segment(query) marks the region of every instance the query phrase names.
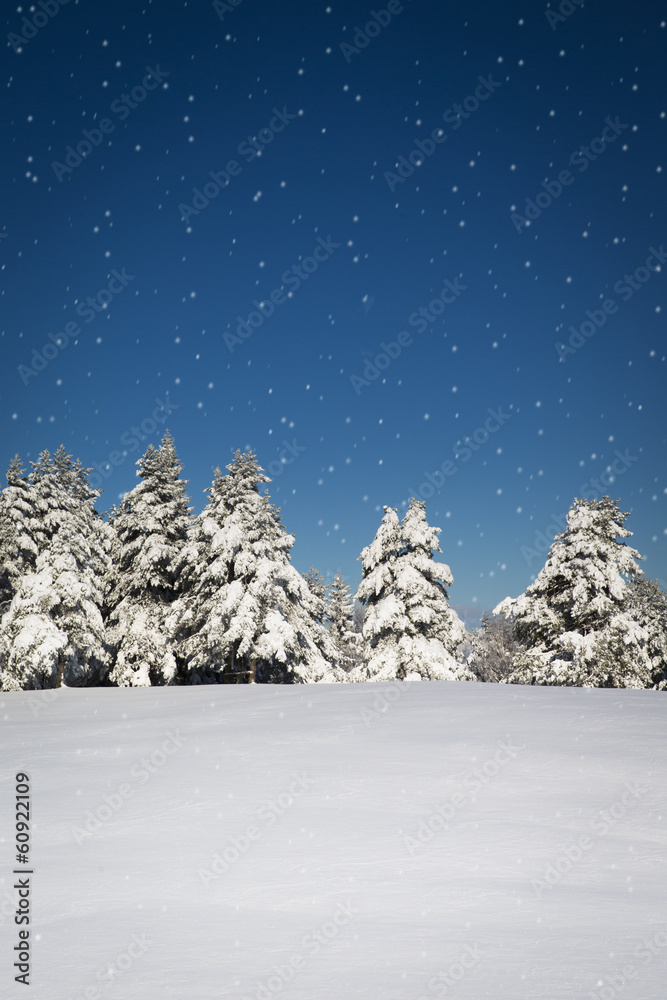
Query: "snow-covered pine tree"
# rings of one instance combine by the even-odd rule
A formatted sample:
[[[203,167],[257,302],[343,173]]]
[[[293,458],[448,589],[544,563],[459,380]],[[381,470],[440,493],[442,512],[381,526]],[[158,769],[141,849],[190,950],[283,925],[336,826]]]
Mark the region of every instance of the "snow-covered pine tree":
[[[359,646],[359,636],[354,626],[354,603],[349,586],[338,569],[333,580],[327,589],[329,631],[334,644],[336,665],[346,673],[361,665],[361,656]]]
[[[216,470],[206,509],[199,515],[189,550],[183,555],[194,568],[186,589],[175,605],[169,622],[179,656],[191,681],[236,683],[249,681],[292,683],[337,679],[330,666],[334,649],[327,631],[318,622],[323,613],[322,604],[290,562],[290,551],[295,539],[281,525],[279,510],[271,505],[267,494],[260,495],[259,485],[270,482],[252,452],[235,452],[226,477]]]
[[[23,577],[34,569],[39,550],[35,537],[41,533],[38,514],[36,508],[37,490],[24,475],[24,470],[18,454],[12,459],[6,475],[7,486],[0,495],[0,618],[7,611]]]
[[[363,549],[358,559],[362,561],[362,579],[354,598],[364,607],[364,619],[362,629],[362,656],[365,662],[350,675],[354,681],[374,679],[376,674],[387,673],[391,680],[395,679],[400,665],[400,658],[396,652],[396,647],[407,625],[403,611],[393,593],[396,574],[396,562],[401,545],[400,526],[397,510],[386,505],[381,523],[371,544]]]
[[[315,567],[311,564],[308,572],[304,575],[304,579],[310,590],[322,603],[322,614],[318,620],[318,624],[324,625],[327,614],[327,588],[324,581],[324,578]]]
[[[480,627],[473,632],[471,639],[471,650],[466,663],[479,682],[497,683],[511,674],[514,662],[522,647],[513,634],[513,623],[503,614],[494,615],[484,612]]]
[[[173,683],[176,677],[176,660],[170,647],[165,623],[179,591],[179,578],[176,568],[186,544],[188,532],[192,525],[191,509],[188,505],[187,482],[181,478],[182,466],[177,456],[173,439],[167,430],[158,449],[151,445],[137,463],[137,475],[142,481],[123,498],[119,507],[113,511],[111,523],[115,534],[113,549],[113,584],[109,598],[108,633],[114,656],[114,665],[110,675],[111,683],[120,686],[147,686]]]
[[[105,532],[93,505],[100,493],[89,486],[86,469],[72,459],[61,445],[53,458],[45,451],[33,465],[29,481],[36,491],[35,509],[40,513],[40,527],[33,535],[38,551],[33,570],[23,576],[2,624],[5,638],[4,660],[0,669],[0,683],[4,689],[30,689],[100,683],[109,661],[102,616],[103,584],[108,572]]]
[[[466,666],[455,658],[465,636],[464,625],[449,605],[447,588],[454,582],[448,565],[434,562],[433,553],[442,551],[437,537],[441,529],[429,526],[426,520],[424,502],[413,499],[401,523],[395,509],[386,506],[384,518],[373,542],[361,554],[363,577],[356,596],[365,603],[363,635],[367,645],[365,665],[355,672],[355,679],[380,680],[464,680],[473,679]]]
[[[313,593],[323,601],[326,599],[326,588],[323,575],[311,564],[310,568],[304,575],[304,579]]]
[[[646,634],[625,611],[627,585],[624,578],[641,574],[638,552],[619,540],[633,535],[624,525],[628,514],[619,510],[618,503],[606,496],[599,500],[575,499],[567,517],[567,529],[556,536],[544,567],[522,595],[515,599],[507,598],[496,607],[494,614],[505,613],[513,620],[515,637],[528,648],[515,659],[514,669],[506,682],[599,687],[645,687],[650,676],[650,665],[646,651]]]
[[[646,630],[647,636],[646,650],[651,664],[651,678],[652,686],[660,690],[667,690],[667,593],[661,587],[659,581],[643,576],[636,576],[629,581],[628,590],[625,602],[625,611],[639,626]]]

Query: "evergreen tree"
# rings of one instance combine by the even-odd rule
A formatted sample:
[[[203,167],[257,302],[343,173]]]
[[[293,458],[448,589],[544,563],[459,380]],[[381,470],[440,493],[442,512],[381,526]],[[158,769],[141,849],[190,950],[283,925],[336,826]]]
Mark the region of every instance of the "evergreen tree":
[[[480,628],[473,632],[471,640],[471,649],[467,661],[467,665],[478,680],[482,682],[497,683],[512,673],[514,663],[523,646],[514,637],[513,623],[503,614],[495,615],[484,612]]]
[[[112,516],[115,539],[113,550],[113,566],[114,580],[109,599],[109,635],[115,662],[110,677],[112,683],[121,686],[146,686],[172,683],[176,677],[176,661],[170,647],[165,623],[180,588],[176,566],[185,547],[192,520],[186,491],[188,482],[181,478],[182,466],[176,454],[173,439],[167,430],[158,449],[151,445],[137,464],[137,475],[142,481],[127,494]]]
[[[365,603],[363,634],[367,644],[367,663],[359,672],[362,679],[375,680],[411,679],[452,680],[472,679],[468,669],[454,658],[465,637],[464,626],[449,604],[447,588],[454,582],[448,565],[434,562],[432,553],[441,551],[438,538],[441,529],[431,528],[426,521],[424,502],[413,499],[400,525],[396,509],[386,507],[383,521],[373,542],[361,554],[363,577],[356,596]]]
[[[401,662],[395,650],[406,627],[405,617],[393,593],[396,573],[396,562],[401,545],[399,520],[396,508],[384,507],[384,516],[372,543],[363,549],[359,558],[362,562],[362,579],[357,590],[356,599],[364,608],[364,619],[362,628],[364,665],[354,672],[351,679],[358,680],[372,679],[377,675],[382,675],[380,679],[396,679]]]
[[[34,508],[40,515],[39,527],[31,534],[38,550],[33,570],[24,574],[2,623],[5,642],[0,677],[1,687],[28,689],[99,683],[109,662],[101,610],[104,595],[103,586],[108,567],[103,528],[92,505],[100,493],[89,487],[86,469],[72,459],[61,445],[53,458],[45,451],[33,465],[29,481],[34,488]]]
[[[312,564],[306,574],[304,574],[304,578],[311,592],[318,600],[322,602],[322,613],[318,618],[318,624],[324,625],[327,614],[327,588],[325,585],[324,578]]]
[[[308,572],[303,576],[313,594],[323,601],[326,599],[326,588],[323,575],[311,564]]]
[[[359,636],[354,627],[354,604],[349,586],[343,578],[338,570],[328,589],[328,605],[329,631],[333,641],[336,666],[347,673],[360,665]]]
[[[660,586],[658,581],[642,576],[636,576],[630,580],[625,603],[625,610],[632,620],[645,630],[647,634],[646,650],[651,666],[651,685],[658,689],[667,690],[667,594]]]
[[[513,620],[515,637],[528,648],[517,657],[509,682],[612,687],[643,687],[650,671],[646,649],[646,635],[624,611],[627,587],[624,577],[640,574],[639,553],[616,539],[632,536],[624,524],[628,514],[619,511],[618,504],[606,496],[599,500],[575,499],[567,517],[566,530],[555,537],[545,565],[535,580],[520,597],[502,601],[493,613],[506,613]]]
[[[0,617],[7,611],[23,577],[34,569],[39,549],[34,537],[40,534],[39,516],[36,509],[37,497],[36,489],[24,476],[24,470],[17,454],[12,460],[6,475],[7,486],[0,495]]]
[[[206,509],[199,516],[193,538],[182,558],[193,568],[184,593],[176,603],[169,624],[188,677],[195,682],[301,682],[334,679],[327,661],[333,658],[331,639],[318,621],[323,615],[322,604],[290,562],[290,551],[295,539],[281,525],[279,510],[270,504],[267,493],[260,495],[259,485],[269,482],[253,453],[236,452],[225,477],[217,469]]]

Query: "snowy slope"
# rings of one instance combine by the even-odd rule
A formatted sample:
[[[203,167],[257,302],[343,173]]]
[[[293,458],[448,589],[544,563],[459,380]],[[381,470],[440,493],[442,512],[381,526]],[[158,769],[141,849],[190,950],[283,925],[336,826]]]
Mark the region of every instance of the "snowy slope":
[[[581,998],[663,1000],[667,982],[666,734],[664,696],[654,692],[530,688],[454,683],[64,690],[0,695],[0,843],[0,995],[123,1000],[242,998],[447,1000],[577,1000]],[[21,769],[31,776],[33,804],[32,983],[30,991],[13,982],[13,956],[14,774]]]

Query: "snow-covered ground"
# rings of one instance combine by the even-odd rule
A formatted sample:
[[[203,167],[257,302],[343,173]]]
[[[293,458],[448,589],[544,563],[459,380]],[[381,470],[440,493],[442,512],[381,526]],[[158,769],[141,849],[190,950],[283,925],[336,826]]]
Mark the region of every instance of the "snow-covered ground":
[[[80,690],[0,695],[0,751],[3,769],[0,797],[0,995],[48,1000],[249,998],[439,1000],[559,1000],[664,1000],[667,981],[666,696],[650,691],[584,690],[447,683]],[[15,890],[14,774],[28,772],[32,790],[31,991],[13,982]]]

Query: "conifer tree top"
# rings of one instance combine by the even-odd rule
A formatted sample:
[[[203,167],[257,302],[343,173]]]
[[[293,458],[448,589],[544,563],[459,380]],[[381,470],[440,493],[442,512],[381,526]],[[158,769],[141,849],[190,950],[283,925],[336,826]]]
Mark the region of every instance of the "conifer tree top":
[[[23,479],[25,470],[18,453],[11,459],[9,468],[7,470],[6,477],[8,485],[13,486]]]

